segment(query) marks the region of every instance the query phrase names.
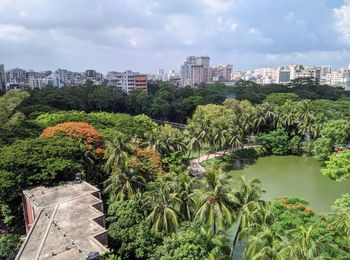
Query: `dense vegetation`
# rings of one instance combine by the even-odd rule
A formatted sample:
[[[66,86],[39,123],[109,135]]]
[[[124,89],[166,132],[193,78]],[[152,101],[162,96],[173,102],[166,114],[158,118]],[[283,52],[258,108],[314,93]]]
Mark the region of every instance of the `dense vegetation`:
[[[50,186],[74,179],[75,172],[82,172],[85,180],[104,190],[111,253],[104,255],[105,259],[228,259],[237,241],[242,240],[247,242],[244,254],[247,259],[310,259],[320,258],[331,259],[350,259],[350,194],[345,194],[335,202],[332,213],[327,216],[317,215],[303,198],[277,198],[272,201],[264,201],[260,198],[264,191],[259,180],[240,179],[239,185],[231,185],[234,181],[215,162],[206,164],[207,172],[195,178],[187,171],[188,159],[207,152],[225,151],[221,160],[229,160],[243,155],[251,157],[273,154],[278,155],[293,154],[317,157],[323,164],[322,174],[340,182],[350,177],[350,100],[347,92],[325,86],[303,85],[299,82],[295,87],[269,86],[257,86],[248,82],[241,82],[236,91],[220,85],[201,86],[196,89],[188,88],[179,89],[166,85],[151,84],[149,93],[136,91],[127,96],[113,89],[88,84],[81,88],[46,89],[29,92],[9,92],[0,98],[0,229],[0,258],[12,259],[19,244],[19,237],[24,231],[21,197],[22,190],[41,184]],[[175,129],[169,125],[158,125],[141,112],[156,118],[185,122],[189,119],[184,130]],[[229,242],[226,231],[234,222],[238,223],[238,229],[233,241]],[[260,95],[253,103],[243,98],[244,88]],[[319,95],[305,100],[301,90],[303,86],[309,95],[312,90]],[[239,99],[226,99],[227,95],[235,92]],[[248,144],[260,146],[251,149],[239,150]],[[107,112],[127,112],[141,115],[116,114]],[[327,97],[331,100],[318,99]]]

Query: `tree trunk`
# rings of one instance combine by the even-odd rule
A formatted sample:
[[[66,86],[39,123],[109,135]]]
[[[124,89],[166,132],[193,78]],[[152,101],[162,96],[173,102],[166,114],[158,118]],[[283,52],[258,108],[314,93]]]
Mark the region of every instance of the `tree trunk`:
[[[240,212],[240,219],[238,228],[233,241],[231,250],[230,255],[230,259],[232,259],[235,247],[240,233],[242,228],[242,215],[241,215],[242,213]]]

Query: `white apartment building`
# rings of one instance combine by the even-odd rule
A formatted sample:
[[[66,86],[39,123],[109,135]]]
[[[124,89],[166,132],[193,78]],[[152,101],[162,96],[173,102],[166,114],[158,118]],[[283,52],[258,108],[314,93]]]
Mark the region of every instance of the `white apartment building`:
[[[134,89],[140,89],[147,90],[147,75],[143,74],[141,74],[138,72],[134,72],[130,70],[128,70],[124,72],[120,72],[112,71],[108,72],[106,78],[107,82],[107,86],[112,86],[117,88],[127,93]]]

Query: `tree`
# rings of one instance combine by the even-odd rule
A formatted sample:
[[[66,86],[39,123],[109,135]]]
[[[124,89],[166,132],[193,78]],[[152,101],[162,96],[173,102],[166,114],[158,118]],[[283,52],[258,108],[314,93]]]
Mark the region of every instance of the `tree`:
[[[350,151],[347,150],[333,154],[329,157],[329,160],[325,162],[325,167],[322,168],[321,171],[323,175],[328,177],[339,182],[346,180],[350,175]]]
[[[128,201],[114,202],[108,206],[108,216],[106,219],[109,224],[108,228],[109,242],[109,247],[114,250],[121,259],[148,259],[155,249],[157,245],[161,244],[163,235],[149,228],[148,224],[146,223],[140,207],[140,202],[137,200],[126,200]]]
[[[269,102],[267,103],[275,104],[280,106],[284,104],[285,102],[289,100],[292,101],[296,101],[300,98],[299,97],[297,94],[293,93],[271,93],[273,94],[269,94],[265,99],[264,102]]]
[[[327,160],[334,150],[332,141],[330,138],[322,137],[323,138],[319,138],[314,142],[313,147],[313,155],[318,159],[323,161]]]
[[[142,175],[141,173],[134,169],[129,167],[128,161],[126,159],[123,166],[119,168],[115,168],[109,177],[105,182],[106,189],[105,190],[109,195],[110,199],[113,201],[122,201],[132,199],[138,191],[143,190],[146,183],[146,179]]]
[[[341,146],[346,145],[349,140],[350,136],[350,124],[348,120],[333,120],[326,122],[322,130],[321,131],[321,135],[324,137],[329,138],[331,139],[333,144],[337,146]]]
[[[203,185],[201,189],[197,190],[199,197],[199,206],[195,216],[195,219],[200,221],[205,224],[209,226],[212,234],[214,235],[228,227],[232,224],[234,217],[234,210],[237,206],[228,196],[229,192],[228,187],[221,178],[220,173],[214,170],[209,170],[205,175],[202,185]]]
[[[147,190],[144,194],[144,207],[148,213],[146,220],[150,225],[153,230],[161,232],[170,233],[177,229],[179,225],[179,217],[180,219],[179,206],[180,202],[176,196],[174,189],[174,185],[172,185],[168,176],[159,176],[153,183],[149,183]]]
[[[180,202],[180,208],[179,212],[181,213],[183,219],[189,221],[193,220],[195,212],[197,202],[195,198],[194,187],[193,189],[194,184],[194,180],[186,173],[181,173],[183,174],[176,175],[173,177],[176,184],[176,189],[175,191],[176,195]]]
[[[68,137],[52,137],[48,138],[41,138],[29,139],[18,141],[8,146],[0,148],[0,190],[3,191],[0,198],[0,205],[7,205],[11,213],[16,219],[12,222],[16,227],[21,225],[22,221],[21,193],[23,189],[37,185],[47,185],[51,186],[63,181],[69,181],[74,180],[76,172],[84,172],[88,167],[83,161],[83,156],[79,141]]]
[[[94,127],[93,128],[90,124],[83,122],[63,122],[65,123],[60,123],[52,127],[48,127],[44,130],[40,136],[43,137],[51,137],[59,135],[67,135],[73,138],[75,138],[79,140],[83,140],[83,141],[87,147],[100,145],[102,141],[101,137]]]
[[[18,107],[25,99],[29,97],[29,93],[22,91],[18,92],[14,91],[8,91],[5,95],[0,97],[0,126],[1,128],[9,124],[13,124],[16,121],[21,117],[21,113],[15,111]]]
[[[123,166],[127,159],[128,158],[128,154],[132,153],[134,149],[134,147],[131,141],[131,137],[121,133],[117,133],[112,142],[107,141],[106,144],[106,148],[105,153],[104,155],[107,160],[105,166],[105,170],[110,173],[115,172],[113,171],[118,171],[120,165],[122,165]]]
[[[254,203],[259,201],[261,196],[265,191],[261,188],[261,183],[258,179],[254,179],[250,181],[248,181],[245,177],[241,177],[240,179],[241,183],[240,188],[235,194],[236,202],[240,205],[241,209],[240,208],[239,226],[234,238],[231,252],[231,256],[234,250],[238,237],[239,239],[240,233],[246,224],[247,220],[250,216],[251,212],[249,209],[250,209],[249,204],[253,202]]]
[[[278,130],[272,131],[268,133],[263,134],[259,134],[256,139],[257,143],[261,144],[269,154],[270,153],[277,155],[283,155],[287,153],[288,151],[288,134],[284,131],[280,129]]]
[[[228,257],[227,253],[227,249],[224,241],[222,236],[208,236],[203,228],[200,223],[196,222],[184,222],[177,231],[164,239],[164,243],[160,246],[157,247],[152,257],[152,259],[197,259],[211,259],[209,255],[213,255],[215,251],[221,252],[224,257]],[[223,257],[218,259],[224,259]]]
[[[306,260],[310,260],[315,259],[320,256],[321,256],[323,252],[331,251],[336,245],[331,241],[327,238],[331,235],[329,233],[324,235],[319,236],[319,232],[318,232],[317,228],[311,225],[312,226],[306,227],[302,226],[292,232],[291,239],[284,243],[282,243],[283,247],[279,254],[284,257],[289,258],[297,257],[297,259]]]
[[[0,259],[4,259],[11,260],[15,259],[17,251],[19,250],[21,244],[21,240],[20,235],[14,234],[1,234],[0,237]]]

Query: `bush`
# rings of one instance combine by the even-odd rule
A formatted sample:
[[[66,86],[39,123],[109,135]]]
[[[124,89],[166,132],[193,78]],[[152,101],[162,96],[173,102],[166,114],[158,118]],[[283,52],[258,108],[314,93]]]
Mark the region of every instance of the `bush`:
[[[258,143],[262,145],[268,153],[271,153],[275,155],[283,155],[287,154],[288,150],[288,134],[284,131],[280,129],[278,130],[272,131],[268,133],[264,134],[259,134],[256,139]]]

